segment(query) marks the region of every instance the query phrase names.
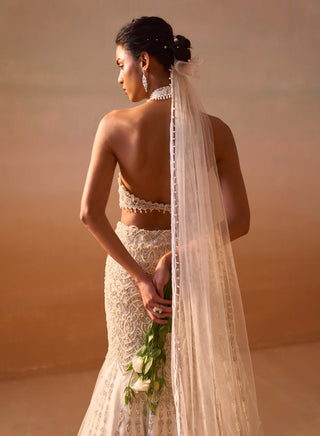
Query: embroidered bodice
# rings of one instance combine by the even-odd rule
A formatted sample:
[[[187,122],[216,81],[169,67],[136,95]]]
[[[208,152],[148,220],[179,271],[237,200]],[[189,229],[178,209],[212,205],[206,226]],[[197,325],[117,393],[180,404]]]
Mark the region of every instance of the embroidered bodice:
[[[119,205],[121,209],[125,209],[136,212],[142,212],[140,213],[157,210],[164,213],[167,212],[171,213],[171,205],[168,203],[162,203],[154,202],[147,200],[141,199],[129,191],[123,183],[121,179],[121,174],[119,173],[118,181],[119,185]]]

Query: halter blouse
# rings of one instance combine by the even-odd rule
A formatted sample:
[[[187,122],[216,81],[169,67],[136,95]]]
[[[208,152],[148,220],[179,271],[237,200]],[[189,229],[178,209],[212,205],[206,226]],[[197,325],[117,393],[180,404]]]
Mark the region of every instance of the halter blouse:
[[[121,179],[121,175],[120,172],[118,177],[119,191],[119,204],[120,208],[135,212],[147,213],[149,211],[157,211],[165,213],[166,212],[171,212],[171,205],[168,203],[160,203],[147,200],[141,199],[130,192],[124,184]]]

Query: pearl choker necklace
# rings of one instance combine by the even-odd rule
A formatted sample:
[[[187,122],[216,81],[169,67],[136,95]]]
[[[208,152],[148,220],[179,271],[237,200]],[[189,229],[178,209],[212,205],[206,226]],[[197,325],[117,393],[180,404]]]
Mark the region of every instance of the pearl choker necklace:
[[[168,99],[172,97],[171,86],[169,85],[162,87],[156,89],[152,92],[148,101],[153,100],[159,100]]]

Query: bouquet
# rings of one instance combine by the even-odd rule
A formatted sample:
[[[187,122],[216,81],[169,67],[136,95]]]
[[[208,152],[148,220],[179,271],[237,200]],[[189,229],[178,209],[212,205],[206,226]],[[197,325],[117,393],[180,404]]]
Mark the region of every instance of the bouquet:
[[[127,405],[132,402],[132,398],[138,392],[145,392],[147,398],[147,402],[144,411],[146,416],[147,404],[154,415],[159,402],[161,390],[165,384],[164,373],[164,367],[166,360],[166,353],[164,349],[167,333],[172,332],[172,318],[168,316],[168,323],[161,325],[153,321],[146,336],[144,345],[136,352],[129,367],[126,372],[131,371],[131,375],[128,384],[124,390],[125,394],[125,404]],[[169,279],[164,288],[164,299],[171,299],[172,292],[171,269]],[[131,385],[135,378],[134,384]]]

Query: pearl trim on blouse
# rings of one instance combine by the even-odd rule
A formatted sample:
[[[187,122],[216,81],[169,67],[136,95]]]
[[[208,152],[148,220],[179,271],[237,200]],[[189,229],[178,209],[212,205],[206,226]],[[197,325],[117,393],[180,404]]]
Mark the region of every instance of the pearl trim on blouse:
[[[167,212],[171,213],[171,205],[168,203],[162,203],[154,202],[147,200],[141,199],[130,192],[122,182],[120,172],[118,177],[119,191],[119,204],[120,208],[136,212],[147,213],[148,211],[152,211],[156,210],[164,213]]]

